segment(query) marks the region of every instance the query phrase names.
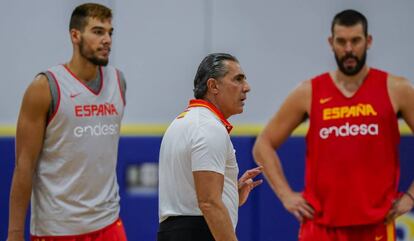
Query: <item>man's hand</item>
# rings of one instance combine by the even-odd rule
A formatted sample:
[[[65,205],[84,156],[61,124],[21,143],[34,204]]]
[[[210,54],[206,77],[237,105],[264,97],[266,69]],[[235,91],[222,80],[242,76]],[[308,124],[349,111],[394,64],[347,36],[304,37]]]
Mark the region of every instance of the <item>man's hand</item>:
[[[298,219],[298,221],[302,222],[304,218],[311,219],[313,219],[314,214],[314,210],[311,206],[303,197],[301,193],[297,192],[291,192],[290,194],[286,195],[282,202],[285,208],[291,213]]]
[[[261,179],[254,181],[252,180],[261,173],[262,173],[263,168],[264,167],[260,166],[255,168],[247,170],[239,179],[238,181],[239,197],[239,207],[243,205],[247,200],[250,193],[254,188],[263,183],[263,180]]]
[[[386,217],[386,223],[394,221],[396,218],[408,212],[412,209],[414,205],[414,201],[407,195],[409,194],[403,194],[401,197],[395,200],[392,207],[388,213]]]

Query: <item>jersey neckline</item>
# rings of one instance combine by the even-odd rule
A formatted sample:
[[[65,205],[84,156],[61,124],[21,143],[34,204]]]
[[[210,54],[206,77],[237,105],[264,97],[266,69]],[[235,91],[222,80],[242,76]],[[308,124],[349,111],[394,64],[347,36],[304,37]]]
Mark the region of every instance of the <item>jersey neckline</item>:
[[[103,80],[104,78],[102,68],[101,66],[97,67],[99,68],[100,77],[99,82],[100,80],[100,88],[96,91],[95,91],[80,79],[65,65],[67,64],[62,64],[62,65],[71,76],[79,82],[88,90],[93,94],[98,96],[103,88],[104,83]]]
[[[229,135],[233,127],[227,119],[225,119],[223,115],[219,109],[211,103],[207,101],[200,99],[191,99],[187,108],[187,109],[193,107],[203,107],[208,109],[219,118],[222,123],[225,127]]]

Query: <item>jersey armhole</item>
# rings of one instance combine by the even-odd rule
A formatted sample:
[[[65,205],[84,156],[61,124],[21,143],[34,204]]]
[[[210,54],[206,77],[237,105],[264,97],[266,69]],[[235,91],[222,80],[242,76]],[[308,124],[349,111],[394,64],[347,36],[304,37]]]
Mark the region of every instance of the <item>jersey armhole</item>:
[[[124,107],[126,104],[125,94],[126,92],[126,82],[124,77],[122,73],[117,69],[115,69],[116,73],[117,81],[118,81],[118,85],[120,93],[123,103]]]
[[[54,118],[59,108],[60,104],[60,100],[61,96],[60,87],[57,80],[56,76],[50,71],[46,71],[41,73],[39,73],[45,75],[47,79],[49,84],[49,88],[51,95],[51,101],[49,111],[48,110],[47,122],[46,126],[50,125],[49,124]]]
[[[309,114],[306,114],[303,119],[302,124],[307,118],[308,124],[309,122],[307,131],[305,135],[305,138],[308,138],[308,134],[309,136],[312,130],[312,123],[311,125],[312,119],[312,114],[314,111],[314,107],[315,103],[314,102],[316,98],[315,97],[315,90],[316,82],[315,78],[312,78],[310,81],[310,89],[311,93],[310,100],[310,107]]]

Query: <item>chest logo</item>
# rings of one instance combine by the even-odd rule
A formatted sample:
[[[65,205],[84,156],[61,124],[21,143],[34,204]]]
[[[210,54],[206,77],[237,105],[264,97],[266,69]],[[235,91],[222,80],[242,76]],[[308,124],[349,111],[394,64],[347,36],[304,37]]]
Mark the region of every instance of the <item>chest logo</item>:
[[[371,104],[359,103],[359,104],[347,106],[339,106],[327,108],[322,109],[322,119],[325,120],[331,120],[348,118],[361,117],[377,116],[378,115],[376,110],[375,109]]]
[[[114,104],[112,103],[104,103],[102,104],[81,105],[76,105],[74,109],[75,116],[78,117],[85,117],[104,116],[115,116],[119,115],[117,110]]]
[[[80,92],[78,93],[70,94],[70,98],[72,98],[72,99],[80,95],[82,93]]]
[[[185,116],[188,112],[190,110],[186,110],[184,111],[176,117],[176,119],[180,119],[184,117],[185,117]]]
[[[325,98],[320,98],[319,102],[321,103],[319,104],[324,104],[332,100],[333,97],[329,97]]]

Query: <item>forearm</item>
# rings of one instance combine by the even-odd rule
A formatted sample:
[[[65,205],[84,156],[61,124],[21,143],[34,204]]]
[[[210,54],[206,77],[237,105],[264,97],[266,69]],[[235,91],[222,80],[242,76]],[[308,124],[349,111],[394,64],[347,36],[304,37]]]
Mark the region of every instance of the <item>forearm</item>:
[[[259,140],[254,147],[253,153],[255,160],[257,164],[263,166],[263,172],[268,182],[272,189],[278,197],[279,199],[283,200],[286,195],[292,192],[292,190],[289,185],[284,174],[282,166],[280,160],[277,155],[273,147],[268,145],[264,144]]]
[[[32,173],[30,171],[16,166],[14,171],[11,189],[10,195],[9,206],[9,229],[8,227],[9,236],[12,235],[17,237],[21,235],[24,236],[24,228],[27,209],[30,199],[32,187]]]
[[[406,195],[408,195],[411,200],[413,205],[412,205],[414,208],[414,181],[413,181],[408,189],[407,188]]]
[[[414,181],[413,181],[410,186],[407,190],[406,192],[408,192],[412,195],[414,195]]]
[[[213,236],[216,241],[238,241],[230,218],[227,208],[221,200],[216,200],[218,201],[213,201],[209,202],[199,203],[199,206]]]

